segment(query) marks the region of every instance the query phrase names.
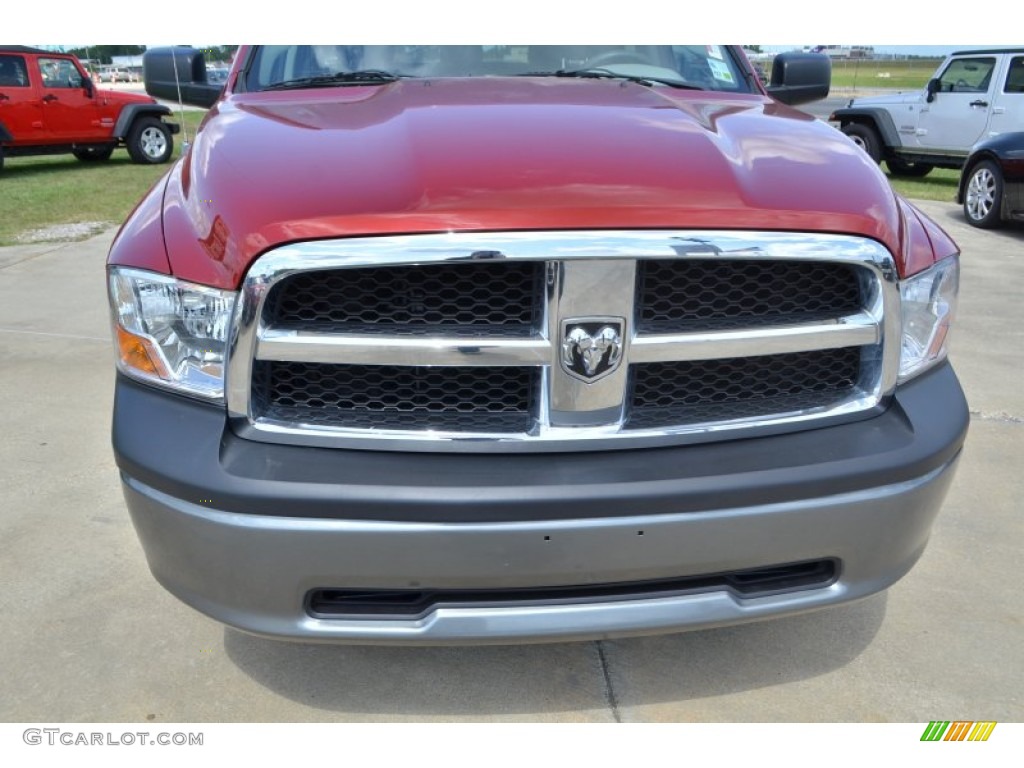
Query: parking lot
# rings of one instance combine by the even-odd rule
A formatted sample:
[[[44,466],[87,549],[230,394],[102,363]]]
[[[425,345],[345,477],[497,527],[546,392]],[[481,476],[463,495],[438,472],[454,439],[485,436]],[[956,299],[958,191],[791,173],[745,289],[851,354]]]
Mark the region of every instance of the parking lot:
[[[1024,226],[989,233],[969,228],[954,203],[925,203],[920,204],[963,248],[961,296],[952,357],[971,405],[971,430],[956,480],[923,558],[908,576],[886,593],[846,607],[761,624],[657,637],[568,644],[473,648],[395,648],[298,645],[255,638],[223,627],[177,602],[151,578],[124,505],[108,439],[114,374],[103,266],[112,231],[84,242],[0,248],[0,379],[4,438],[0,445],[2,614],[7,628],[0,638],[1,720],[48,722],[332,721],[489,720],[530,721],[835,721],[1024,720],[1024,596],[1015,579],[1024,540],[1024,390],[1019,380],[1024,354]]]

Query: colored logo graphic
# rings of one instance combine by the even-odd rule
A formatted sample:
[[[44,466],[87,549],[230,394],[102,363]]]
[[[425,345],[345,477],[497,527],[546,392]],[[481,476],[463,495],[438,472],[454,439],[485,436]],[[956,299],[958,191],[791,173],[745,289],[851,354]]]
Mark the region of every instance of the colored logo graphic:
[[[997,723],[993,721],[978,722],[968,721],[931,721],[928,725],[921,737],[920,741],[987,741]]]

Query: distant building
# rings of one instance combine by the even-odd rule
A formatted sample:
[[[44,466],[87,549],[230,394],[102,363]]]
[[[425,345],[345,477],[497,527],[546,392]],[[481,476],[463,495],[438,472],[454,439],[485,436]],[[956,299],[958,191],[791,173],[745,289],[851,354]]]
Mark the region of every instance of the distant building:
[[[127,69],[132,68],[138,68],[141,70],[143,58],[141,54],[138,55],[111,56],[111,64],[116,67]]]
[[[774,52],[755,51],[745,48],[743,50],[749,61],[754,62],[771,62],[775,56]]]
[[[846,46],[832,45],[824,46],[820,45],[813,48],[812,52],[819,53],[823,53],[834,59],[873,59],[875,55],[873,46]]]

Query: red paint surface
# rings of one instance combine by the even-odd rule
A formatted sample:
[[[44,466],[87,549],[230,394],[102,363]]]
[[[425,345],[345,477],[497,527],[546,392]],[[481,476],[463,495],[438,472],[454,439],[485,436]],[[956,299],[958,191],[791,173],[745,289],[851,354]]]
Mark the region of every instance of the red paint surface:
[[[167,273],[171,272],[164,241],[162,215],[162,192],[165,186],[164,179],[160,179],[132,212],[122,226],[115,238],[108,257],[109,263]]]

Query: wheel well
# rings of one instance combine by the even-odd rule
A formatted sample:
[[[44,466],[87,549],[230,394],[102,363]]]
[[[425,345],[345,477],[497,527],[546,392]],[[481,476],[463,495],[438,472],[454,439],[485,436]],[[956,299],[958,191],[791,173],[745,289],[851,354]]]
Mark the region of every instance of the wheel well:
[[[836,116],[841,128],[854,124],[860,125],[874,130],[880,141],[880,148],[884,156],[889,154],[890,150],[903,146],[890,115],[883,110],[865,109],[863,110],[849,110],[845,112],[839,112]]]
[[[113,134],[116,139],[126,139],[131,128],[137,119],[145,117],[153,117],[159,119],[172,113],[167,107],[157,104],[134,104],[125,106],[117,120]]]
[[[857,116],[847,121],[843,126],[850,125],[859,125],[864,127],[873,131],[878,140],[878,148],[884,161],[893,154],[892,149],[886,139],[884,132],[872,116]]]
[[[958,184],[956,201],[962,204],[967,181],[974,168],[983,161],[988,160],[998,163],[996,156],[992,153],[983,151],[971,156],[962,168]]]
[[[877,124],[873,118],[866,116],[856,116],[844,120],[841,124],[842,127],[853,124],[863,125],[878,131]]]

